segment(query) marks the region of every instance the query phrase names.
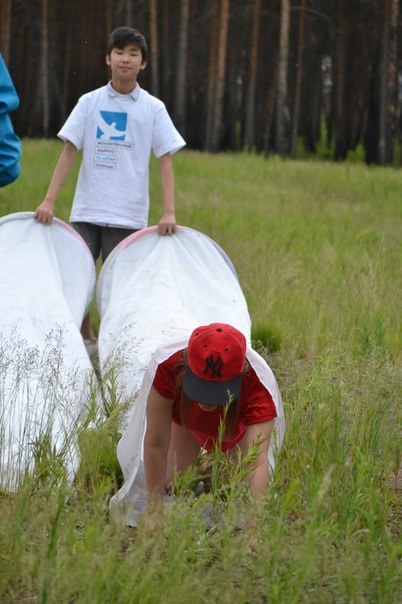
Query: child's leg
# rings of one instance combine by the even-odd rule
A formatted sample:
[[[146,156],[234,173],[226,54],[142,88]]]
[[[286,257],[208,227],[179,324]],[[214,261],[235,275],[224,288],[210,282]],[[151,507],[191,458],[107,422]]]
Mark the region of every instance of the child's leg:
[[[106,227],[100,227],[101,233],[101,242],[102,262],[104,263],[109,255],[117,245],[123,241],[127,237],[134,233],[139,229],[132,229],[113,227],[110,226]]]
[[[87,314],[84,318],[81,325],[81,334],[84,340],[88,340],[91,341],[93,337],[92,327],[91,326],[90,314],[89,310]]]
[[[92,223],[80,222],[71,223],[73,227],[85,241],[93,257],[95,264],[96,263],[101,251],[101,227]],[[91,324],[90,314],[89,312],[84,318],[81,325],[81,334],[84,340],[92,341],[93,335]]]

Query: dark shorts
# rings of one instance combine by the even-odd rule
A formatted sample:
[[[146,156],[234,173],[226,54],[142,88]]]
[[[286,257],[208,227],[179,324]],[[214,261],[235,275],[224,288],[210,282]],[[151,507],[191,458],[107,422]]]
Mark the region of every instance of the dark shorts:
[[[132,229],[104,226],[100,226],[95,224],[83,222],[72,222],[71,225],[81,236],[87,244],[96,263],[99,256],[102,255],[102,262],[104,262],[112,250],[124,239],[135,232],[140,229]]]

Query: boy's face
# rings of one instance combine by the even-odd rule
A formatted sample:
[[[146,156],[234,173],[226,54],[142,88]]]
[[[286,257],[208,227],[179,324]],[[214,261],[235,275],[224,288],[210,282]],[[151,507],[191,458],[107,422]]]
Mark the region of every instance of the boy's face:
[[[112,80],[116,80],[128,82],[132,81],[135,82],[139,72],[146,67],[146,62],[143,61],[141,50],[136,44],[130,44],[122,48],[113,48],[110,54],[106,56],[106,62],[108,66],[110,66],[112,74]]]

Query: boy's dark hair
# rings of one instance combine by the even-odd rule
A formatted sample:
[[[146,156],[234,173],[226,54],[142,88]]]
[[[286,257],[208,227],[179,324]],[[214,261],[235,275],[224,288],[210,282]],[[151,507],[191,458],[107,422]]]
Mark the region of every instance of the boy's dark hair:
[[[107,48],[107,54],[110,55],[113,48],[117,48],[121,49],[130,44],[136,44],[141,51],[143,63],[147,60],[148,49],[145,37],[136,29],[123,26],[124,27],[119,27],[113,30],[110,36]]]

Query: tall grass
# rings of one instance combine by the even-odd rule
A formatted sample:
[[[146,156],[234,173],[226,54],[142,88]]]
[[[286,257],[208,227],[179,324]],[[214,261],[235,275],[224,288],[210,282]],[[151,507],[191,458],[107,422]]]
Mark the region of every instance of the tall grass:
[[[108,516],[108,502],[121,480],[116,463],[116,404],[110,390],[109,419],[94,426],[83,425],[80,435],[84,461],[73,486],[61,485],[56,490],[47,474],[27,477],[17,492],[0,496],[0,602],[160,603],[164,602],[285,603],[396,603],[401,601],[401,492],[397,477],[400,465],[401,374],[401,294],[402,172],[394,169],[369,168],[363,165],[281,161],[249,155],[208,155],[186,151],[175,156],[177,222],[196,228],[216,240],[228,254],[236,268],[250,308],[255,346],[269,361],[277,377],[284,401],[288,429],[275,472],[255,529],[239,530],[231,504],[213,527],[205,521],[197,500],[179,501],[168,508],[165,530],[155,534],[143,527],[134,532]],[[43,196],[61,145],[52,141],[24,141],[22,176],[14,185],[0,191],[0,214],[35,209]],[[158,221],[161,205],[156,163],[151,163],[151,223]],[[59,197],[58,216],[68,221],[77,165]],[[236,496],[237,473],[233,471],[229,502],[241,509],[241,488]]]

